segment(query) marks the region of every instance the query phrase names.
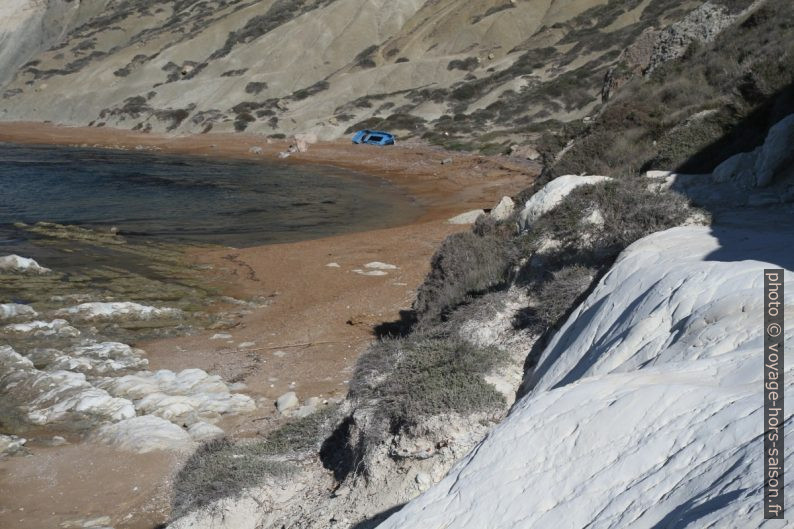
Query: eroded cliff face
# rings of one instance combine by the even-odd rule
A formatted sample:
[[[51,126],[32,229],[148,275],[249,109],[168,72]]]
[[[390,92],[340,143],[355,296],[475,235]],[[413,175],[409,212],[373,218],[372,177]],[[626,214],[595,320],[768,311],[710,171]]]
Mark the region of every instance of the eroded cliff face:
[[[47,120],[78,125],[108,126],[158,132],[249,131],[275,135],[311,131],[329,139],[361,126],[379,126],[403,133],[469,137],[497,127],[525,128],[534,121],[580,119],[597,108],[603,77],[622,51],[649,28],[664,28],[703,2],[584,0],[437,1],[265,0],[156,1],[152,0],[14,1],[3,8],[3,49],[0,53],[0,120]]]

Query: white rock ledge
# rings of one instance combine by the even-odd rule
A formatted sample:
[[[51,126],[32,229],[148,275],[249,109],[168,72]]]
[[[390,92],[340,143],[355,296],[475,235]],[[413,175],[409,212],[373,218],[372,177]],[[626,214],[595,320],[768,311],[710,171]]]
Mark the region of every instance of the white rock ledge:
[[[651,235],[630,246],[563,326],[542,354],[528,395],[518,401],[508,417],[443,480],[378,526],[382,529],[453,527],[457,529],[554,527],[604,529],[663,527],[778,528],[779,521],[763,520],[762,435],[763,269],[790,265],[791,228],[779,219],[760,229],[745,218],[748,228],[682,227]],[[792,411],[786,410],[786,465],[794,465]],[[785,397],[794,398],[794,357],[785,356]],[[790,472],[785,481],[785,503],[794,503],[794,485]],[[788,318],[784,330],[787,343],[794,335],[794,318]],[[786,289],[794,290],[794,274],[785,272]],[[786,308],[794,311],[791,297]]]
[[[542,188],[528,199],[519,215],[519,229],[526,230],[540,217],[553,209],[561,202],[575,189],[583,185],[590,185],[600,183],[611,179],[605,176],[587,176],[565,175],[557,178],[548,183]]]
[[[89,302],[58,310],[55,314],[62,317],[69,317],[80,320],[89,321],[130,320],[145,320],[166,317],[179,317],[182,313],[179,309],[171,308],[161,308],[144,305],[132,302]]]
[[[0,257],[0,273],[38,274],[46,274],[51,272],[51,270],[40,265],[36,261],[32,259],[13,254]]]

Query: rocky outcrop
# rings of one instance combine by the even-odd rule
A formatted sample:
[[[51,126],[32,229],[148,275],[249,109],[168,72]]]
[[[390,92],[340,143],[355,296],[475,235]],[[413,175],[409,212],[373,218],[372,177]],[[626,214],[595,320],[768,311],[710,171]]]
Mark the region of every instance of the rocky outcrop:
[[[694,525],[734,528],[774,526],[763,519],[763,483],[757,479],[764,452],[758,426],[762,411],[763,366],[757,359],[763,343],[761,284],[763,268],[790,267],[786,246],[792,235],[790,227],[780,223],[784,215],[764,218],[764,230],[747,217],[753,229],[737,227],[686,227],[655,234],[632,245],[547,346],[529,383],[532,392],[516,404],[508,418],[441,482],[379,526],[385,529],[447,527],[459,528],[561,526],[603,528]],[[786,341],[794,335],[794,323],[786,323]],[[786,287],[794,287],[794,275],[786,270]],[[791,501],[790,478],[786,478],[786,502]],[[793,383],[786,378],[785,395],[791,396]],[[789,372],[793,365],[787,358],[785,368]],[[792,464],[789,450],[785,462]]]
[[[247,490],[238,497],[218,500],[204,508],[184,515],[169,526],[174,529],[201,528],[252,529],[258,527],[300,527],[306,529],[325,529],[329,527],[373,527],[389,512],[415,497],[443,478],[450,468],[480,441],[512,402],[522,378],[525,353],[538,337],[531,332],[514,329],[513,320],[528,301],[520,289],[512,289],[486,301],[476,315],[469,314],[454,326],[460,338],[482,347],[497,347],[510,359],[485,378],[506,399],[502,411],[464,413],[452,412],[420,417],[408,428],[393,431],[386,420],[374,411],[379,404],[369,399],[348,398],[340,405],[338,425],[319,450],[319,462],[314,455],[301,461],[300,469],[286,478],[263,476],[261,486]],[[280,400],[285,404],[297,405],[296,395],[287,393]],[[259,509],[263,502],[268,505],[268,510]],[[490,311],[495,306],[501,307],[495,312]],[[421,388],[405,388],[411,392]]]
[[[171,318],[180,316],[181,310],[166,307],[161,308],[143,305],[132,302],[89,302],[57,310],[55,314],[62,317],[70,317],[74,319],[86,321],[103,321],[146,320],[156,318]]]
[[[705,44],[713,41],[720,34],[746,13],[758,7],[765,0],[758,0],[741,12],[731,12],[726,7],[710,2],[706,2],[679,21],[674,23],[663,29],[648,28],[628,47],[622,52],[615,65],[609,68],[605,76],[601,92],[602,101],[606,102],[618,89],[631,79],[640,75],[649,75],[660,66],[666,62],[680,58],[693,43]]]
[[[503,221],[508,219],[513,213],[515,209],[515,203],[512,198],[505,196],[500,201],[489,213],[491,218],[497,221]]]
[[[527,201],[519,214],[519,230],[526,230],[533,222],[544,214],[552,210],[567,196],[575,189],[583,185],[590,185],[610,180],[610,178],[605,176],[588,176],[564,175],[553,180],[547,184]]]
[[[726,8],[706,1],[702,6],[694,10],[680,21],[672,24],[658,35],[649,59],[648,64],[643,73],[647,75],[651,73],[663,63],[680,57],[693,42],[707,43],[713,41],[719,34],[736,20],[739,15],[732,15]]]
[[[601,92],[602,102],[607,102],[613,94],[617,92],[623,85],[631,79],[644,73],[650,65],[653,54],[661,33],[655,28],[648,28],[627,48],[621,52],[616,64],[607,70]]]
[[[756,187],[766,187],[773,183],[775,177],[780,175],[794,160],[794,115],[790,115],[771,127],[763,144],[751,152],[736,154],[715,168],[713,175],[716,182],[723,183],[731,182],[745,188]]]
[[[34,259],[26,258],[13,254],[0,257],[0,273],[42,274],[49,273],[51,270],[40,265]]]
[[[794,155],[791,146],[794,142],[794,115],[789,115],[770,128],[763,143],[751,152],[738,153],[719,164],[711,174],[685,174],[668,171],[648,171],[645,176],[653,183],[650,185],[676,190],[686,195],[699,204],[715,208],[774,205],[794,202],[794,186],[791,181],[794,174],[791,165]]]
[[[474,224],[480,216],[485,214],[485,211],[481,209],[477,209],[462,213],[451,218],[446,221],[450,224],[461,225],[470,224]]]
[[[249,396],[236,393],[218,376],[196,369],[150,371],[145,351],[121,342],[102,340],[98,326],[113,328],[159,325],[185,317],[183,310],[118,301],[90,301],[61,308],[52,308],[52,302],[93,299],[91,293],[73,293],[68,296],[49,296],[44,304],[35,306],[46,316],[60,316],[52,320],[37,319],[41,314],[31,306],[12,303],[0,304],[0,338],[14,346],[0,346],[0,420],[6,433],[22,434],[43,427],[83,435],[95,441],[142,452],[165,449],[181,450],[194,448],[198,442],[223,436],[223,430],[216,425],[224,416],[249,413],[257,407]],[[29,259],[10,255],[4,262],[8,265],[6,272],[19,280],[19,274],[48,274],[41,277],[29,277],[30,281],[58,281],[58,275]]]
[[[13,303],[6,303],[4,304],[0,304],[0,320],[11,320],[19,318],[26,319],[35,318],[38,314],[33,308],[28,305]]]
[[[133,403],[126,399],[112,397],[105,391],[95,387],[88,382],[84,374],[60,370],[47,372],[36,369],[31,361],[7,346],[0,348],[0,398],[2,398],[4,411],[4,422],[22,427],[26,424],[41,426],[55,424],[72,427],[87,422],[118,421],[136,416]]]

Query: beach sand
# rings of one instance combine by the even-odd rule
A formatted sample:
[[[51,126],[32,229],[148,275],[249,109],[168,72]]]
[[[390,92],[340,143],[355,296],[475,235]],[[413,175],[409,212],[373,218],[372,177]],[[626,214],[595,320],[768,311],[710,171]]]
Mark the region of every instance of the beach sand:
[[[384,179],[412,195],[424,211],[420,218],[408,225],[299,242],[237,249],[221,247],[192,252],[188,258],[208,266],[207,280],[231,296],[245,299],[263,297],[268,303],[252,309],[231,329],[203,331],[194,335],[135,344],[147,351],[151,369],[197,367],[221,375],[229,381],[246,383],[246,392],[261,402],[258,411],[249,416],[229,419],[222,425],[232,437],[245,437],[263,433],[281,422],[272,402],[285,391],[295,391],[301,401],[310,397],[343,398],[357,357],[374,338],[374,330],[380,323],[398,321],[401,311],[410,309],[417,288],[429,270],[430,258],[447,235],[470,227],[447,224],[448,217],[476,208],[491,208],[505,195],[511,195],[529,185],[540,172],[541,165],[502,157],[487,157],[465,153],[454,153],[421,143],[403,143],[390,147],[360,146],[341,141],[310,144],[308,152],[291,154],[286,163],[335,165]],[[288,147],[289,141],[268,142],[264,137],[246,134],[211,134],[181,137],[160,136],[108,129],[64,127],[32,123],[0,123],[0,141],[32,144],[61,145],[146,151],[155,148],[164,153],[271,160]],[[148,489],[159,497],[141,495],[134,509],[120,497],[115,504],[110,491],[102,497],[108,512],[98,511],[94,503],[86,505],[90,512],[82,512],[79,505],[72,506],[72,513],[111,515],[117,528],[150,528],[152,521],[167,515],[167,503],[161,496],[178,462],[152,469],[135,479],[151,482]],[[18,491],[19,500],[0,513],[0,524],[13,521],[16,527],[33,527],[44,518],[16,516],[17,502],[23,507],[23,491]],[[113,475],[98,460],[85,480],[84,497],[103,489],[103,476]],[[372,271],[364,266],[375,261],[397,266],[383,275],[363,275],[353,270]],[[0,465],[0,484],[23,472],[23,464]],[[254,146],[262,147],[258,155],[248,151]],[[121,520],[131,508],[137,515]],[[57,495],[58,483],[46,489]],[[28,484],[32,491],[37,487],[35,479]],[[47,521],[63,520],[59,514]]]

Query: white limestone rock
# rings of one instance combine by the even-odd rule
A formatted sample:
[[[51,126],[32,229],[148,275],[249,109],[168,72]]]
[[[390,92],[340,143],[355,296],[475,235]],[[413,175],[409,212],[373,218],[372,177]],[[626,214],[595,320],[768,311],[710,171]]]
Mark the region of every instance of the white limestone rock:
[[[109,445],[121,449],[139,453],[146,453],[158,450],[179,451],[186,451],[195,448],[195,443],[189,432],[164,419],[149,415],[143,415],[103,426],[96,430],[90,437],[92,441]]]
[[[220,428],[209,423],[201,421],[193,424],[188,428],[188,432],[192,439],[197,442],[202,442],[211,440],[221,438],[225,435],[224,431]]]
[[[88,302],[56,311],[56,315],[86,321],[113,321],[136,320],[147,320],[157,318],[168,318],[179,317],[181,313],[180,309],[170,308],[161,308],[130,302]]]
[[[0,273],[13,273],[39,275],[50,273],[51,270],[40,265],[33,259],[22,257],[16,254],[13,254],[0,257]]]
[[[218,375],[211,375],[200,369],[187,369],[177,373],[167,370],[160,370],[156,372],[141,372],[120,377],[105,378],[97,381],[97,385],[113,395],[133,400],[138,413],[153,415],[183,424],[190,425],[200,421],[215,422],[223,415],[248,413],[257,408],[252,398],[245,395],[231,393],[229,388]]]
[[[515,209],[515,202],[509,196],[504,196],[500,201],[490,212],[490,217],[497,221],[503,221],[508,219],[513,213]]]
[[[38,317],[38,313],[31,307],[29,305],[13,303],[6,303],[4,304],[0,304],[0,320],[25,319]]]
[[[587,176],[565,175],[557,178],[548,183],[528,200],[519,215],[519,229],[524,230],[529,228],[535,220],[553,209],[566,197],[575,189],[583,185],[590,185],[600,183],[611,179],[605,176]]]
[[[78,372],[96,376],[117,375],[131,371],[138,371],[148,368],[148,361],[144,356],[143,351],[118,342],[103,342],[74,347],[66,353],[53,349],[41,349],[27,354],[37,367],[44,368],[50,371],[63,370]]]
[[[386,271],[380,270],[367,270],[367,271],[359,269],[354,269],[353,272],[360,275],[377,277],[378,276],[385,276],[389,274]]]
[[[477,219],[480,215],[484,215],[485,211],[481,209],[477,209],[463,213],[447,220],[448,224],[462,225],[475,223]]]
[[[398,266],[391,264],[376,261],[368,263],[363,266],[368,269],[381,270],[397,270]]]
[[[8,435],[0,434],[0,459],[6,456],[14,455],[22,450],[27,441],[25,438],[20,437],[13,435]]]
[[[605,220],[600,210],[596,208],[594,209],[581,220],[584,225],[598,227],[603,227],[605,223]]]
[[[132,402],[127,399],[113,397],[103,390],[92,386],[83,374],[66,371],[47,372],[36,369],[30,360],[20,355],[10,347],[4,345],[0,350],[0,396],[6,408],[13,411],[17,420],[39,426],[56,423],[65,423],[77,421],[99,422],[104,421],[116,421],[132,417],[136,414]]]
[[[16,336],[47,337],[53,336],[62,337],[77,337],[81,334],[79,330],[69,325],[67,321],[62,319],[56,319],[48,322],[36,320],[31,322],[23,323],[11,324],[0,327],[0,333]]]
[[[765,187],[771,184],[776,174],[794,160],[794,151],[792,147],[794,143],[794,113],[783,119],[770,128],[764,143],[751,152],[739,153],[727,159],[714,169],[713,174],[715,182],[730,182],[746,188],[751,187]]]
[[[455,527],[461,529],[488,527],[587,527],[593,529],[675,526],[732,528],[779,527],[779,521],[763,520],[762,443],[762,378],[763,318],[762,299],[763,269],[791,265],[787,244],[793,232],[781,222],[769,222],[761,229],[746,218],[732,227],[682,227],[651,235],[628,247],[584,303],[577,308],[544,351],[528,385],[529,393],[515,404],[508,418],[439,483],[378,526],[383,529]],[[785,397],[794,396],[794,359],[785,360]],[[794,319],[787,319],[784,331],[787,343],[794,335]],[[786,478],[785,504],[794,500],[791,477]],[[794,288],[794,274],[785,272],[786,289]],[[784,461],[791,466],[794,450],[787,448]],[[794,440],[791,428],[786,429],[786,447]],[[792,411],[786,411],[786,423],[792,422]]]
[[[276,401],[276,407],[279,412],[283,413],[299,405],[299,401],[295,392],[291,391],[280,396]]]
[[[794,161],[794,113],[781,120],[771,128],[764,143],[761,147],[755,162],[756,185],[761,188],[769,185],[778,171],[786,164]]]

